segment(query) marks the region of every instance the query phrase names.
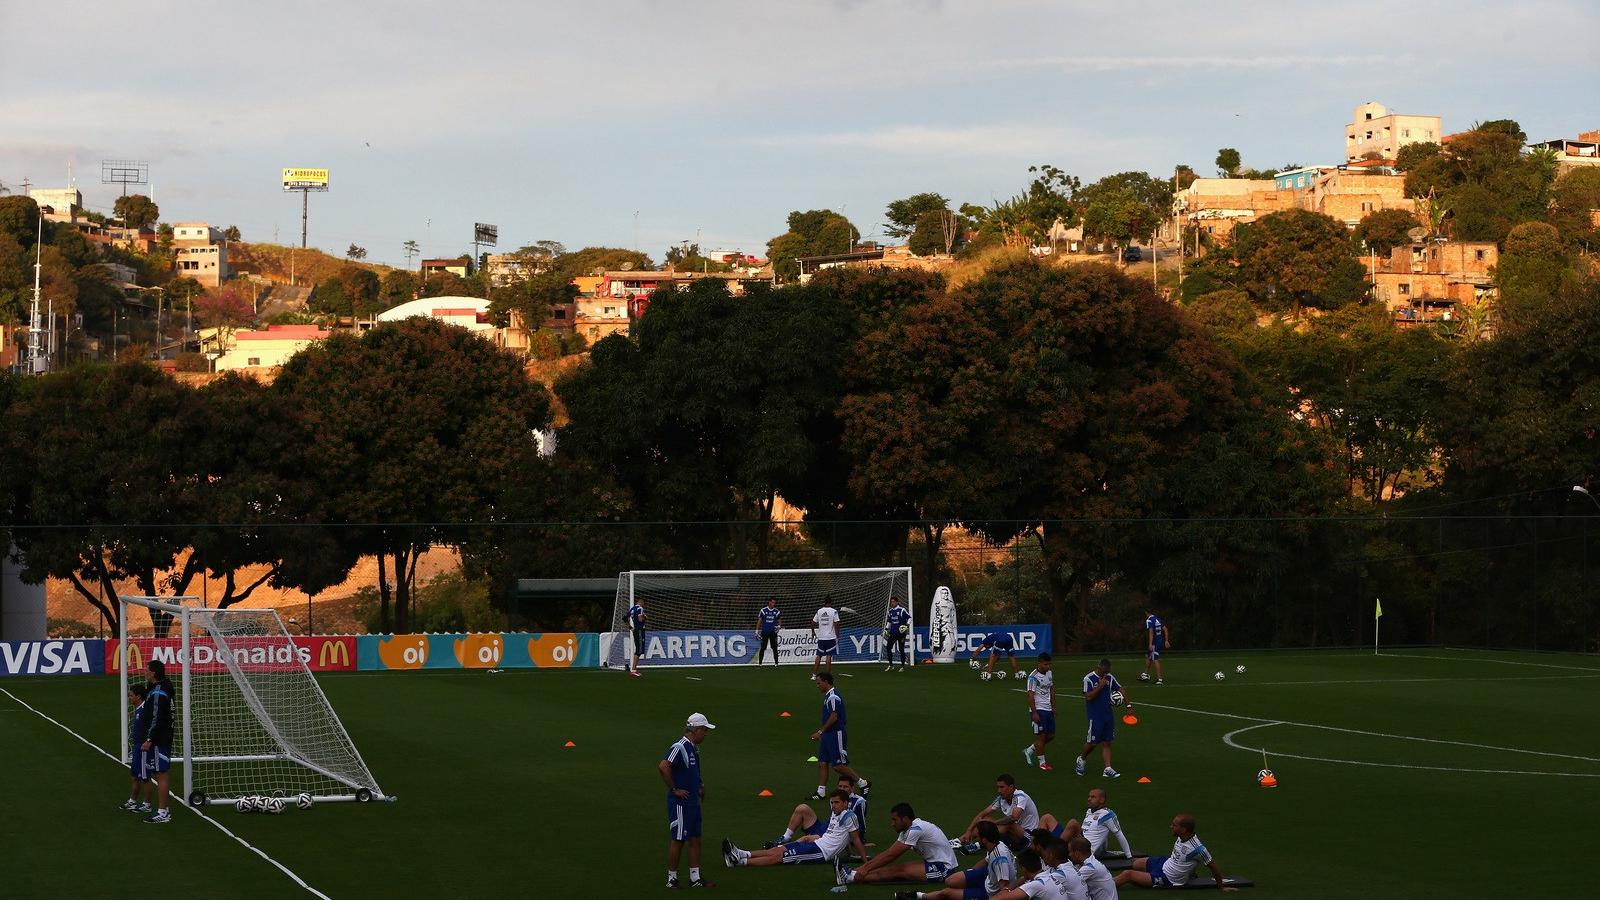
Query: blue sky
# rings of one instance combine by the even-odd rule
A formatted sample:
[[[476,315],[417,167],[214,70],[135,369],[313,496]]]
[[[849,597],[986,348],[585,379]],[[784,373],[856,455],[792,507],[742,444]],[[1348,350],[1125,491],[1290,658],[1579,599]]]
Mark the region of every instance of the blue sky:
[[[311,243],[338,252],[355,241],[376,260],[399,263],[403,240],[418,239],[429,256],[466,250],[474,220],[498,224],[503,248],[552,237],[570,246],[635,244],[658,259],[667,245],[699,235],[702,246],[762,251],[791,209],[839,208],[872,237],[888,201],[923,190],[983,204],[1022,188],[1028,164],[1051,162],[1087,180],[1130,168],[1165,173],[1179,162],[1210,172],[1218,146],[1237,146],[1248,166],[1341,162],[1343,126],[1356,104],[1375,99],[1400,112],[1441,115],[1447,133],[1485,119],[1515,117],[1536,140],[1600,128],[1600,6],[1589,0],[1294,3],[1193,2],[1134,5],[1036,0],[617,0],[421,3],[127,3],[0,0],[0,183],[61,186],[71,162],[89,206],[108,208],[117,192],[98,183],[101,158],[146,158],[164,219],[239,224],[247,240],[298,239],[299,201],[278,186],[281,166],[329,167],[333,190],[311,198]]]

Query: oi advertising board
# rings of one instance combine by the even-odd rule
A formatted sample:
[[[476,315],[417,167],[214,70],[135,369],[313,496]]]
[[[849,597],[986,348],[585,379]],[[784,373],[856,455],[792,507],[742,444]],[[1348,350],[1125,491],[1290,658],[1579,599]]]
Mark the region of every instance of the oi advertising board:
[[[356,637],[358,666],[361,671],[437,669],[560,668],[594,668],[599,662],[599,636],[592,633],[456,633],[452,634],[369,635]]]
[[[648,631],[643,666],[683,666],[747,663],[753,660],[760,641],[753,630]],[[1051,647],[1053,629],[1047,624],[1002,626],[964,626],[959,628],[956,647],[957,658],[969,655],[986,634],[998,631],[1012,635],[1018,656],[1030,657]],[[883,635],[879,628],[841,628],[836,660],[840,662],[867,662],[879,660],[883,651]],[[816,651],[815,639],[809,629],[779,629],[779,663],[811,663]],[[916,641],[914,653],[917,659],[930,658],[932,650],[928,627],[914,629]]]

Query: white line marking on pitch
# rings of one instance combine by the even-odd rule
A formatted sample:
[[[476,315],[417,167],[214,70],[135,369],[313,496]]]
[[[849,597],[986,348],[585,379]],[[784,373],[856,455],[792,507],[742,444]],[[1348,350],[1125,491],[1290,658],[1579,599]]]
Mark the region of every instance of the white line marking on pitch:
[[[1600,679],[1600,672],[1585,675],[1553,675],[1461,677],[1392,678],[1270,681],[1256,681],[1240,677],[1224,682],[1214,681],[1163,685],[1163,687],[1188,688],[1200,687],[1211,688],[1223,688],[1257,686],[1303,686],[1369,684],[1427,683],[1444,682],[1499,682],[1541,680],[1567,680]]]
[[[1600,758],[1475,743],[1442,739],[1435,739],[1314,724],[1272,719],[1171,706],[1152,703],[1140,703],[1141,706],[1259,723],[1263,725],[1287,725],[1311,729],[1345,733],[1367,736],[1464,747],[1494,751],[1600,763]]]
[[[327,895],[312,887],[294,872],[198,809],[189,806],[184,802],[184,798],[179,798],[175,805],[188,809],[258,856],[285,874],[299,886],[311,894],[323,900],[332,900]],[[124,765],[121,760],[89,741],[72,729],[39,710],[17,697],[8,690],[0,688],[0,692],[4,694],[20,705],[61,729],[88,747],[120,766]]]
[[[1405,659],[1420,659],[1465,662],[1479,662],[1518,666],[1580,671],[1600,674],[1600,667],[1573,666],[1521,661],[1505,660],[1481,657],[1443,656],[1412,654],[1383,653],[1378,656]]]
[[[1281,758],[1338,763],[1374,767],[1476,774],[1522,775],[1554,777],[1600,778],[1600,773],[1581,773],[1471,768],[1391,763],[1294,754],[1281,751],[1270,751],[1263,747],[1252,747],[1241,744],[1233,740],[1236,736],[1252,730],[1285,725],[1296,726],[1290,722],[1264,722],[1227,732],[1222,739],[1227,746],[1252,753],[1262,753]],[[1390,737],[1412,740],[1428,740],[1394,735]],[[1366,732],[1354,732],[1360,734],[1369,734]],[[1439,743],[1457,743],[1445,741]]]

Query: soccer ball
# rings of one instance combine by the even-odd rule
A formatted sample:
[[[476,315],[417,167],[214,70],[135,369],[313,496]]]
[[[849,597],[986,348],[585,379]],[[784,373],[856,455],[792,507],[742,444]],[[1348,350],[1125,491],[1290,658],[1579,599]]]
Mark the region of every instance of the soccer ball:
[[[969,667],[975,670],[980,668],[980,664],[976,658],[972,658],[974,659],[969,660]]]
[[[984,672],[980,674],[980,679],[984,681],[990,681],[991,677],[990,673]]]
[[[1148,682],[1150,677],[1148,673],[1141,673],[1138,677],[1139,682]]]
[[[1122,706],[1125,702],[1125,695],[1119,690],[1111,692],[1110,701],[1114,706]]]
[[[908,634],[910,630],[909,624],[903,624],[899,626],[899,630],[901,634]]]
[[[1214,678],[1219,681],[1224,680],[1226,676],[1223,672],[1219,671],[1214,674]]]
[[[1004,669],[996,673],[996,677],[1002,680],[1007,677],[1007,673]]]
[[[274,797],[267,801],[267,811],[272,814],[280,814],[284,811],[287,804],[285,799],[281,797]]]
[[[1239,674],[1244,674],[1247,668],[1243,665],[1237,665],[1235,671]]]
[[[307,792],[301,792],[295,799],[297,807],[302,810],[310,809],[313,805],[313,797]]]
[[[234,808],[241,813],[249,813],[255,811],[256,804],[253,797],[245,796],[237,799],[234,804]]]
[[[1270,778],[1274,778],[1273,772],[1269,769],[1261,769],[1256,776],[1258,783],[1263,782]]]

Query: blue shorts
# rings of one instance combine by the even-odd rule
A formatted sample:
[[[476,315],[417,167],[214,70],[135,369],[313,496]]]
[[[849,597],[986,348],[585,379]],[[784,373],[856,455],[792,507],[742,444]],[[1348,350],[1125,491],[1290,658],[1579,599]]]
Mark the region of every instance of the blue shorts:
[[[1088,728],[1086,742],[1090,744],[1109,743],[1114,740],[1114,728],[1115,722],[1114,717],[1109,715],[1102,717],[1090,717],[1088,721]]]
[[[798,841],[783,845],[783,851],[782,864],[799,864],[822,863],[827,861],[819,845],[815,842]]]
[[[149,780],[157,774],[166,773],[170,770],[171,758],[171,748],[153,744],[150,750],[146,751],[136,748],[133,752],[133,760],[130,766],[130,773],[141,780]]]
[[[1175,887],[1164,875],[1163,867],[1169,856],[1152,857],[1147,858],[1146,869],[1152,880],[1152,887]]]
[[[987,863],[963,871],[964,881],[963,900],[987,900],[988,894],[986,886],[987,874]]]
[[[699,804],[681,801],[674,797],[668,797],[668,821],[671,840],[678,841],[700,837],[702,826],[702,812]]]
[[[1037,710],[1038,722],[1031,722],[1034,734],[1048,734],[1053,735],[1056,731],[1056,725],[1053,711]]]
[[[1152,661],[1159,660],[1161,653],[1164,648],[1161,644],[1156,644],[1153,649],[1147,650],[1147,658]]]
[[[835,764],[848,764],[847,736],[844,730],[837,730],[823,733],[819,740],[818,759],[820,763]]]
[[[827,832],[828,825],[828,821],[819,817],[812,825],[802,830],[801,834],[812,836],[820,836]]]
[[[952,867],[949,863],[924,861],[925,871],[925,880],[929,883],[943,883],[951,873]]]
[[[1014,647],[1010,641],[989,645],[980,645],[979,653],[986,649],[992,655],[997,652],[1002,651],[1012,658],[1015,654]]]
[[[1059,822],[1050,832],[1053,837],[1060,838],[1064,832],[1066,823],[1063,822]]]
[[[832,657],[836,655],[837,647],[837,639],[825,640],[819,639],[817,642],[816,655],[819,657],[825,656]]]

